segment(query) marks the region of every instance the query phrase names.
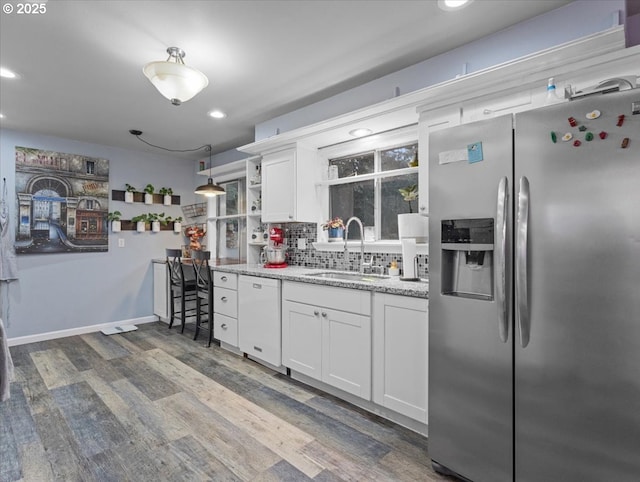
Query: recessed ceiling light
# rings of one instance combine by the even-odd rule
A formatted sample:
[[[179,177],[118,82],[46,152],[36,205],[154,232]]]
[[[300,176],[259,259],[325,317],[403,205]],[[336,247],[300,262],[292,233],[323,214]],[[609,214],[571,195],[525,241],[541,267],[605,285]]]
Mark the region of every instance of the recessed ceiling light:
[[[0,77],[7,78],[17,78],[17,74],[16,74],[12,71],[4,67],[0,67]]]
[[[219,110],[214,110],[210,112],[209,111],[209,116],[216,119],[221,119],[226,117],[226,113],[223,112]]]
[[[4,119],[5,118],[4,114],[0,113],[0,119]]]
[[[469,5],[473,0],[438,0],[437,4],[440,9],[447,11],[451,11],[460,9],[465,7]]]
[[[372,130],[365,128],[359,128],[349,131],[349,134],[356,137],[361,137],[372,134]]]

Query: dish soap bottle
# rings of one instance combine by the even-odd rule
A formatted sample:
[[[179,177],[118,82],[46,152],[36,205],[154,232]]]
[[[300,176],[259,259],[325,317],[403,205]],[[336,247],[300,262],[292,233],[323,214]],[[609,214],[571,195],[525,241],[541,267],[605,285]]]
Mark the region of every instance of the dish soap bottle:
[[[388,267],[389,275],[392,276],[399,276],[400,272],[399,267],[398,269],[397,261],[394,259],[393,259],[390,264],[389,269]]]
[[[553,77],[548,79],[547,90],[545,105],[549,105],[558,103],[563,100],[558,96],[556,89],[555,81]]]

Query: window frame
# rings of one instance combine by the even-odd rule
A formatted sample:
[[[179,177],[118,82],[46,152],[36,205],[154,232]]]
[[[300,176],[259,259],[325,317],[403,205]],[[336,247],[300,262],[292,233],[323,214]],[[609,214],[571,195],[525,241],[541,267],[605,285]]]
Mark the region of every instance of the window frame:
[[[329,162],[333,159],[337,159],[365,154],[374,151],[374,173],[331,180],[325,179],[319,184],[323,191],[322,215],[324,219],[330,219],[330,186],[353,183],[374,179],[374,217],[376,241],[372,242],[366,242],[367,245],[383,247],[394,246],[400,246],[399,239],[380,240],[381,228],[381,179],[389,178],[414,173],[418,175],[418,185],[419,183],[419,167],[411,167],[386,171],[381,171],[381,151],[384,151],[412,144],[418,144],[418,124],[407,125],[384,133],[372,135],[367,137],[320,148],[318,152],[325,166],[325,172],[328,172]],[[316,247],[324,249],[333,248],[335,244],[339,244],[342,250],[342,243],[326,243],[319,242]],[[318,229],[318,240],[323,239],[322,228],[320,223]],[[354,242],[360,244],[359,240]]]

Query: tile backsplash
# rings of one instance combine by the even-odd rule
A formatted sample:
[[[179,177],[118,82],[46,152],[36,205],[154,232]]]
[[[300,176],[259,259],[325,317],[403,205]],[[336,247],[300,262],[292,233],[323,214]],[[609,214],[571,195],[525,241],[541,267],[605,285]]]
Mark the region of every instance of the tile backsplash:
[[[285,230],[285,235],[288,241],[287,257],[289,265],[303,266],[313,268],[358,271],[360,261],[360,253],[349,252],[348,266],[344,265],[344,255],[342,251],[336,252],[317,251],[311,244],[317,240],[316,223],[289,223],[281,225]],[[372,255],[374,259],[373,265],[388,267],[394,258],[402,269],[402,255],[398,253],[375,253],[367,252],[365,246],[365,261],[369,261]],[[418,255],[418,276],[422,278],[428,277],[428,255]],[[297,242],[298,238],[305,238],[308,246],[303,250],[297,249]]]

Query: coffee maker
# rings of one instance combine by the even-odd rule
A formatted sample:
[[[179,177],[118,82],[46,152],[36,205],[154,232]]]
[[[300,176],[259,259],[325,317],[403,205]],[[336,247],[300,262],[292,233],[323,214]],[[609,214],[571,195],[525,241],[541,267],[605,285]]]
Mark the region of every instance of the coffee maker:
[[[269,235],[268,240],[268,244],[263,249],[265,261],[264,268],[283,268],[289,266],[286,262],[286,248],[284,234],[284,230],[277,226],[270,226],[268,231]]]

